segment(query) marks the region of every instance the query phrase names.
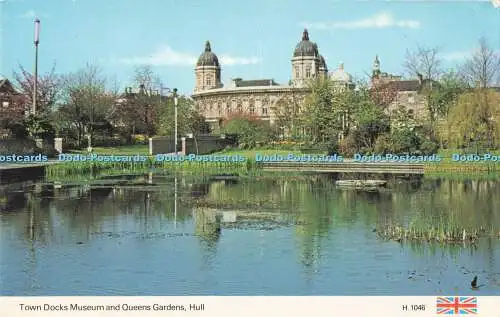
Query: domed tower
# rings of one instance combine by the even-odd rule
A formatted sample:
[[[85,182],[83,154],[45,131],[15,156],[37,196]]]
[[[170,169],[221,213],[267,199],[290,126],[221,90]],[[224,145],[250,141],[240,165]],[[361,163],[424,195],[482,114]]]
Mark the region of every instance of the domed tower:
[[[302,86],[306,84],[307,80],[315,77],[319,74],[320,70],[320,56],[318,50],[317,44],[309,40],[309,35],[306,28],[303,32],[302,41],[297,44],[293,54],[292,63],[292,84],[296,86]]]
[[[196,78],[195,92],[200,91],[211,89],[220,88],[223,86],[221,80],[221,68],[217,57],[211,50],[210,42],[206,40],[205,49],[198,59],[195,70]]]
[[[380,62],[377,54],[373,63],[372,75],[372,79],[377,78],[378,78],[381,72],[380,69]]]
[[[321,55],[319,55],[320,62],[319,69],[319,73],[323,78],[327,78],[328,76],[328,70],[325,58]]]
[[[331,73],[330,76],[330,80],[334,82],[337,87],[342,88],[353,88],[354,86],[353,79],[351,75],[347,72],[346,72],[344,68],[344,64],[341,62],[336,70]]]

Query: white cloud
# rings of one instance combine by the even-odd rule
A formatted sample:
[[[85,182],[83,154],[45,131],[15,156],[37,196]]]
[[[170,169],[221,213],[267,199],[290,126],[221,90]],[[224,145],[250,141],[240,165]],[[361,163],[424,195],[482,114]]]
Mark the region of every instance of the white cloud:
[[[220,57],[220,61],[222,65],[251,65],[260,63],[260,59],[256,57],[252,57],[248,58],[244,57],[233,57],[229,55],[221,55]]]
[[[323,30],[336,29],[355,29],[378,28],[394,28],[394,27],[415,29],[419,28],[421,24],[418,20],[398,20],[390,13],[386,12],[382,12],[370,17],[356,20],[346,21],[333,21],[329,22],[307,23],[303,23],[304,26],[311,29]]]
[[[39,14],[34,10],[29,10],[19,15],[19,18],[28,19],[42,18],[46,18],[49,16],[45,14]]]
[[[31,10],[27,11],[19,16],[21,18],[35,18],[37,16],[35,11],[34,10]]]
[[[179,52],[174,50],[168,46],[163,47],[163,48],[148,56],[142,57],[122,58],[118,59],[119,62],[127,64],[146,64],[156,66],[193,66],[196,62],[198,58],[198,55],[186,52]],[[255,57],[237,57],[226,54],[223,54],[218,57],[223,66],[242,65],[256,64],[260,62],[260,59]]]
[[[473,51],[455,51],[453,52],[442,53],[441,55],[441,58],[447,61],[461,61],[471,56],[472,52]]]

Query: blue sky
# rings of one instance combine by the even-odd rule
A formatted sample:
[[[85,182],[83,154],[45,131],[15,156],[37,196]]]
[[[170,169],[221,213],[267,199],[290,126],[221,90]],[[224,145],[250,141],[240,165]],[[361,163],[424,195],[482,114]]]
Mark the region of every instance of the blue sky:
[[[99,65],[111,80],[117,80],[123,88],[131,82],[135,64],[150,63],[167,87],[176,87],[183,93],[190,93],[194,85],[193,63],[203,50],[205,41],[210,40],[214,51],[222,62],[222,78],[226,85],[234,76],[246,79],[272,78],[281,83],[287,83],[291,74],[290,59],[295,46],[300,40],[304,26],[308,27],[311,40],[317,42],[321,54],[325,56],[330,70],[334,70],[343,61],[346,70],[356,77],[362,77],[370,71],[375,54],[379,54],[382,70],[398,74],[404,73],[402,66],[406,48],[414,48],[418,44],[430,47],[439,47],[448,66],[453,66],[470,53],[481,36],[486,37],[492,47],[500,51],[500,8],[495,8],[490,1],[391,1],[267,0],[242,1],[214,0],[16,0],[0,0],[0,21],[2,33],[0,39],[0,74],[9,78],[19,63],[32,70],[34,57],[33,42],[33,21],[37,16],[41,21],[39,69],[41,73],[49,71],[55,61],[57,73],[74,72],[89,62]]]

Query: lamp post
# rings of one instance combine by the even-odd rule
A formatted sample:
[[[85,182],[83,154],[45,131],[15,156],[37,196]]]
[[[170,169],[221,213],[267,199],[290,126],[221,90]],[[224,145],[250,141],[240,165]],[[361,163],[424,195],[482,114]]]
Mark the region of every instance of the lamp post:
[[[175,88],[173,89],[174,103],[174,118],[175,116],[174,123],[175,127],[174,138],[174,149],[176,156],[178,153],[178,147],[177,149],[178,141],[178,112],[177,105],[178,107],[177,89]]]
[[[178,105],[177,88],[169,89],[171,88],[164,87],[160,87],[159,92],[160,99],[163,91],[167,91],[167,93],[172,93],[174,104],[174,153],[176,154],[178,153],[177,149],[178,141],[178,111],[177,107]]]
[[[35,55],[34,76],[33,100],[32,109],[32,115],[36,115],[37,97],[38,75],[38,47],[39,41],[40,25],[40,21],[41,20],[37,19],[33,22],[35,23],[34,35]]]

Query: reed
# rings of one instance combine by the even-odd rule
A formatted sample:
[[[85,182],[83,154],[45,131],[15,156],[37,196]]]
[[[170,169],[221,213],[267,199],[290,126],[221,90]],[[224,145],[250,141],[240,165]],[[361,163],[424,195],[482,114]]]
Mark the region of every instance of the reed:
[[[445,172],[450,173],[475,173],[477,172],[496,173],[500,172],[500,164],[496,163],[467,163],[445,162],[440,162],[442,163],[426,164],[424,166],[424,173],[441,173]]]
[[[250,160],[243,162],[189,162],[155,161],[151,158],[143,162],[100,162],[96,161],[74,162],[65,162],[51,165],[46,167],[46,173],[47,177],[61,176],[77,174],[97,175],[105,171],[112,171],[111,173],[116,174],[129,172],[161,170],[181,171],[191,173],[220,173],[218,172],[231,173],[238,172],[238,173],[250,171],[258,168],[257,164]]]
[[[399,242],[418,242],[452,244],[457,243],[466,244],[475,243],[479,238],[486,237],[500,237],[500,231],[498,228],[481,226],[476,227],[462,226],[452,219],[446,219],[442,218],[437,221],[432,221],[418,220],[410,222],[406,227],[398,224],[388,224],[376,230],[379,237],[386,240],[391,240]]]

